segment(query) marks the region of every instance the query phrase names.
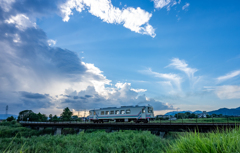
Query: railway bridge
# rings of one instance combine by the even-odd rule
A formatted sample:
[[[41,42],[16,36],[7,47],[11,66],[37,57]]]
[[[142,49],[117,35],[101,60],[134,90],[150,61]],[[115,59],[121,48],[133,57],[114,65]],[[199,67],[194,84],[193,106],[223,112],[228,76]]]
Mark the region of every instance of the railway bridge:
[[[78,132],[80,132],[87,129],[103,129],[109,132],[121,130],[145,130],[149,131],[153,134],[159,135],[163,137],[164,134],[168,132],[188,132],[192,131],[207,132],[213,131],[217,129],[223,129],[234,128],[238,126],[240,126],[240,123],[102,123],[96,124],[89,122],[76,122],[72,121],[68,122],[35,122],[21,121],[19,122],[22,126],[42,130],[45,128],[51,128],[55,131],[55,135],[61,135],[61,130],[64,128],[73,128]]]

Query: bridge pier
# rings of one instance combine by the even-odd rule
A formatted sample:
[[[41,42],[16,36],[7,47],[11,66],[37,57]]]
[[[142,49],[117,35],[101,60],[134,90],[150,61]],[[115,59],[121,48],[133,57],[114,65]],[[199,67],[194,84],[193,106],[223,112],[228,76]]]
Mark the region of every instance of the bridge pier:
[[[77,134],[81,134],[79,133],[86,130],[85,129],[74,128],[74,129]]]
[[[39,127],[39,131],[42,131],[46,128],[43,127]]]
[[[164,135],[167,133],[165,132],[159,132],[159,136],[162,138],[164,138]]]
[[[62,128],[56,128],[54,134],[55,135],[61,135],[61,132]]]

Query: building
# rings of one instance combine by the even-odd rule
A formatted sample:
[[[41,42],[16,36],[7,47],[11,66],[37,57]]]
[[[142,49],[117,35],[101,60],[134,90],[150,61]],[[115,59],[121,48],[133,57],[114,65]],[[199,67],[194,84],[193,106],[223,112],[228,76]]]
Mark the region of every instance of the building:
[[[201,112],[203,113],[197,114],[195,115],[198,115],[198,118],[206,118],[208,114],[206,111]]]

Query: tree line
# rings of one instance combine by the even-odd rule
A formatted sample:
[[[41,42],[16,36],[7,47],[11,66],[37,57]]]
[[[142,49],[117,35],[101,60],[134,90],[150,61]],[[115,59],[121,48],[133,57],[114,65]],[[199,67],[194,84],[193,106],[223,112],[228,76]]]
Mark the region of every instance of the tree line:
[[[66,107],[60,115],[60,117],[56,116],[58,115],[53,115],[51,114],[48,116],[44,114],[39,113],[35,113],[31,110],[24,110],[20,112],[19,113],[17,121],[30,121],[45,122],[49,121],[53,122],[62,121],[80,121],[82,120],[77,117],[79,116],[73,116],[73,111],[72,113],[68,107]],[[9,117],[9,120],[13,118],[15,117]]]

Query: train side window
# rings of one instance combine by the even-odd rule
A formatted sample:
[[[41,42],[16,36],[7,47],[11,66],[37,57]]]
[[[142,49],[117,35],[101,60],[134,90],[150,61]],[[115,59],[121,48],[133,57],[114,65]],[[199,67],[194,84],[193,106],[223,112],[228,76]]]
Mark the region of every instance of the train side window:
[[[120,113],[121,114],[125,114],[125,110],[121,110]]]
[[[105,114],[108,115],[109,115],[109,111],[106,111]]]
[[[114,115],[114,111],[110,111],[111,116],[113,113]]]
[[[116,109],[115,114],[119,114],[119,110],[117,110]]]
[[[92,113],[93,112],[89,111],[89,114],[92,115]]]
[[[104,115],[104,111],[101,111],[101,115]]]
[[[145,109],[142,109],[142,113],[145,113]]]
[[[130,114],[131,112],[130,108],[129,110],[128,108],[126,111],[126,114]]]
[[[94,110],[94,115],[96,115],[96,112]]]

